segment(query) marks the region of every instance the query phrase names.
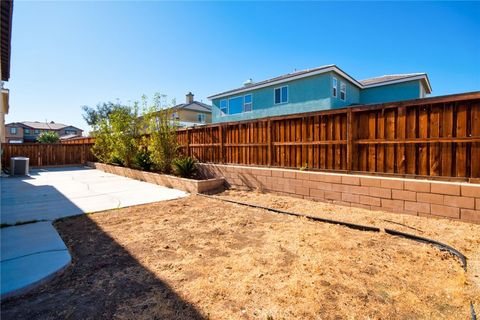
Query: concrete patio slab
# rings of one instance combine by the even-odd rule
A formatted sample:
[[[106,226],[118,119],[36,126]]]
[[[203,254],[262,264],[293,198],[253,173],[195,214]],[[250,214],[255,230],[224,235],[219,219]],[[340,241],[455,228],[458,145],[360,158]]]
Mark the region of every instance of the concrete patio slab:
[[[33,170],[31,177],[1,178],[1,222],[8,224],[36,220],[53,220],[64,217],[85,213],[107,210],[122,207],[179,198],[188,195],[185,192],[123,177],[88,168],[70,168],[66,169],[51,169]]]
[[[178,198],[188,196],[185,192],[127,178],[107,173],[86,167],[71,168],[33,169],[29,177],[0,178],[1,195],[0,210],[0,220],[2,224],[12,224],[26,222],[34,222],[23,225],[1,228],[1,253],[0,257],[1,279],[0,289],[2,298],[22,292],[48,279],[67,266],[72,261],[67,248],[51,223],[56,219],[76,215]]]
[[[56,274],[61,271],[70,264],[71,258],[67,249],[62,251],[44,252],[18,258],[1,262],[1,297],[2,299],[25,292],[34,287],[51,279]]]
[[[56,231],[51,222],[40,222],[25,225],[3,228],[0,236],[1,240],[1,244],[0,261],[2,262],[16,258],[47,251],[54,251],[67,250],[67,248],[63,241]]]

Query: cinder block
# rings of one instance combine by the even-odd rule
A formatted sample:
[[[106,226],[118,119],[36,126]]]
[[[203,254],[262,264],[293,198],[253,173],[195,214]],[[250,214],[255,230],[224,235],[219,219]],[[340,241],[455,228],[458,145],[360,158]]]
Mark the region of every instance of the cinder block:
[[[434,215],[448,217],[458,219],[460,218],[460,209],[455,207],[440,205],[435,204],[431,204],[431,214]]]
[[[325,197],[325,191],[323,190],[314,189],[310,189],[310,196],[315,198],[318,199],[324,199]]]
[[[474,209],[475,207],[475,203],[474,198],[457,196],[451,196],[445,195],[444,198],[444,205],[462,208],[469,209]]]
[[[322,190],[332,190],[332,184],[330,183],[315,181],[311,181],[312,185],[311,183],[312,187],[311,188]]]
[[[397,179],[381,179],[381,187],[385,188],[398,189],[402,190],[404,188],[404,184],[403,180]]]
[[[316,181],[325,181],[323,180],[324,174],[317,172],[311,172],[311,174],[310,179]]]
[[[412,201],[416,201],[416,192],[403,190],[392,189],[392,199],[396,199]]]
[[[480,197],[480,184],[476,184],[466,185],[462,184],[461,187],[461,194],[462,196],[473,197]]]
[[[371,196],[383,198],[387,199],[391,199],[391,189],[378,187],[369,187],[369,195]]]
[[[368,187],[363,186],[345,185],[344,184],[343,191],[343,192],[347,193],[356,194],[368,195],[369,194],[369,190]]]
[[[362,195],[360,195],[360,199],[359,200],[361,204],[363,204],[371,206],[375,206],[379,207],[381,206],[381,202],[380,198],[368,196]]]
[[[283,172],[284,171],[278,170],[271,170],[272,176],[275,177],[284,177]]]
[[[385,199],[381,199],[381,203],[382,207],[390,209],[396,209],[403,210],[404,208],[404,201],[402,200],[395,200]]]
[[[302,180],[310,180],[310,174],[309,172],[305,172],[299,171],[300,172],[296,172],[296,178]]]
[[[287,184],[285,185],[284,186],[283,191],[288,194],[290,195],[295,193],[296,191],[296,186],[288,184]]]
[[[335,183],[341,183],[342,181],[342,177],[341,175],[325,174],[324,174],[322,178],[322,181],[326,182]]]
[[[308,180],[301,180],[302,182],[302,186],[311,188],[315,188],[315,186],[317,183],[316,181]]]
[[[300,186],[296,186],[295,188],[295,192],[297,195],[301,195],[304,196],[304,195],[308,196],[310,195],[309,188],[307,187]]]
[[[405,182],[404,180],[404,189],[409,191],[424,192],[430,192],[430,182],[422,181],[410,181],[406,180]]]
[[[359,203],[359,196],[358,194],[342,193],[342,201],[352,202],[357,203]]]
[[[325,198],[328,199],[332,200],[336,200],[340,201],[342,197],[342,196],[341,192],[331,191],[325,191],[324,194]]]
[[[417,201],[420,202],[436,204],[442,205],[444,200],[444,196],[439,194],[425,193],[418,192],[417,195]]]
[[[340,192],[344,192],[347,186],[347,185],[332,183],[331,186],[331,190]]]
[[[265,176],[271,176],[271,170],[269,169],[252,169],[252,174],[256,175]]]
[[[378,178],[362,177],[360,179],[360,185],[363,186],[381,187],[381,179]]]
[[[294,171],[289,170],[287,171],[283,171],[283,176],[286,178],[295,178],[296,176],[296,172]]]
[[[480,210],[473,210],[465,209],[461,209],[461,217],[460,215],[461,220],[463,220],[471,222],[480,223]]]
[[[353,185],[360,185],[360,178],[356,176],[345,175],[341,177],[341,180],[342,184]]]
[[[460,186],[459,184],[440,182],[432,182],[431,185],[431,192],[433,193],[451,195],[460,195]]]
[[[410,211],[426,213],[430,213],[430,207],[431,207],[430,203],[424,203],[408,201],[405,201],[404,208],[405,210]]]

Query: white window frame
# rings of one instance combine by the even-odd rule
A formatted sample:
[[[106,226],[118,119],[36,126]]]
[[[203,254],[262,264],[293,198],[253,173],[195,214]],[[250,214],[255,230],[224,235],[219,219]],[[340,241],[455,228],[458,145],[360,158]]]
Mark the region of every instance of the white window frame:
[[[228,103],[228,99],[221,99],[219,103],[219,107],[221,115],[223,116],[228,115],[229,112],[228,105],[229,107]],[[224,108],[226,111],[227,112],[223,112],[222,109],[222,101],[226,101],[225,102],[226,107]]]
[[[274,105],[285,104],[289,102],[289,90],[288,85],[283,86],[274,88],[274,92],[273,96],[274,100]],[[277,103],[275,99],[275,93],[277,89],[280,90],[280,102]],[[282,89],[284,88],[288,89],[286,90],[287,94],[286,101],[283,102],[282,99]]]
[[[332,96],[336,98],[338,95],[338,79],[335,77],[333,77],[332,80]]]
[[[243,98],[243,112],[245,113],[252,112],[253,110],[253,98],[252,94],[245,94]],[[246,97],[249,96],[250,96],[250,103],[247,103],[246,101]],[[250,108],[251,109],[247,111],[247,106],[248,104]]]
[[[346,92],[347,87],[345,82],[341,81],[340,84],[340,98],[342,101],[346,101],[347,97]],[[342,92],[343,94],[343,99],[342,96]]]
[[[201,123],[206,123],[206,115],[202,113],[198,113],[197,118],[197,120]]]
[[[10,134],[15,135],[19,132],[18,131],[16,127],[10,127]]]

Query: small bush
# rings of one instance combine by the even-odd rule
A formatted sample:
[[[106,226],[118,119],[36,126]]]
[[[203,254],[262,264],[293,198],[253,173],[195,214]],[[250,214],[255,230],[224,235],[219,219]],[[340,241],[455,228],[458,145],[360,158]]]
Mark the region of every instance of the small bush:
[[[196,172],[197,168],[196,167],[196,159],[195,159],[191,157],[186,157],[184,158],[178,158],[173,160],[172,164],[174,172],[178,175],[185,178],[189,178],[193,176]]]
[[[48,131],[44,131],[37,137],[37,141],[41,143],[47,143],[51,144],[55,143],[59,143],[60,139],[58,134],[56,132]]]
[[[134,164],[136,168],[146,171],[150,171],[152,168],[154,163],[153,162],[151,156],[151,152],[146,148],[141,148],[136,154],[134,160]]]

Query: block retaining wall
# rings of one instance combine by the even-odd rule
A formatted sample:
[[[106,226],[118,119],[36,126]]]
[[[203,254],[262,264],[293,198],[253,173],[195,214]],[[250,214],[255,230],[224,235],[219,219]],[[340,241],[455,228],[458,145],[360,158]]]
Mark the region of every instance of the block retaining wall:
[[[201,163],[199,166],[202,173],[207,176],[224,177],[226,182],[231,186],[239,188],[255,188],[284,195],[300,197],[306,199],[328,202],[346,206],[358,207],[373,210],[378,210],[422,216],[431,216],[442,217],[476,223],[480,223],[480,184],[397,178],[305,171],[271,168],[265,168]]]
[[[138,170],[117,166],[94,162],[87,162],[87,165],[93,168],[106,172],[134,179],[181,190],[191,193],[198,193],[215,191],[223,188],[224,184],[224,178],[218,177],[202,180],[187,179],[174,176]]]

